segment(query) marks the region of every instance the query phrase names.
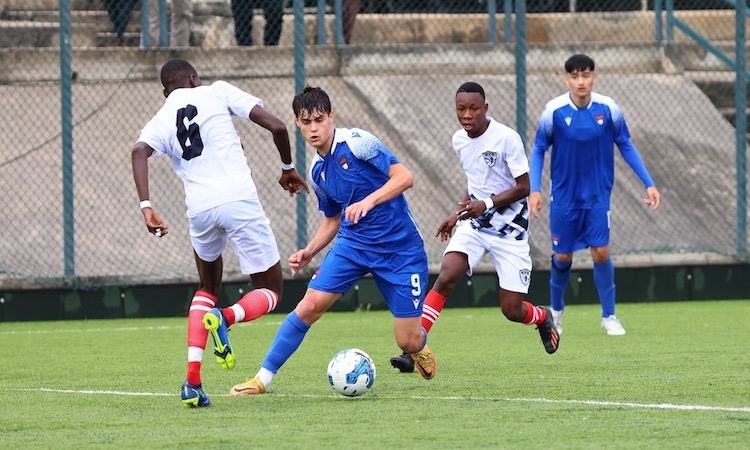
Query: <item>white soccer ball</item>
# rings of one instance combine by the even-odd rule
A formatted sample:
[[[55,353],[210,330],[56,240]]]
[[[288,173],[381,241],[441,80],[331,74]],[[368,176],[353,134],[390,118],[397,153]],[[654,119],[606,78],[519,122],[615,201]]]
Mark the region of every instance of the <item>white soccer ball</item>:
[[[341,351],[334,355],[328,365],[327,372],[329,383],[335,391],[345,396],[351,397],[360,396],[372,388],[376,375],[376,369],[374,363],[367,353],[361,350],[354,348],[349,348]]]

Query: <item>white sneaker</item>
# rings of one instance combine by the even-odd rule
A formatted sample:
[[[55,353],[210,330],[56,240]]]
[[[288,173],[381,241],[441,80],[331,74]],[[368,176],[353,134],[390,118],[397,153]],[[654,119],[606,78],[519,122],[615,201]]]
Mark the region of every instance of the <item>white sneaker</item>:
[[[551,314],[552,312],[553,323],[558,333],[558,335],[561,335],[563,331],[562,324],[562,319],[563,311],[558,311],[551,308],[550,307]]]
[[[625,335],[626,331],[620,323],[619,319],[614,315],[609,315],[611,316],[602,318],[601,323],[601,327],[606,331],[607,335],[615,336],[616,335]]]

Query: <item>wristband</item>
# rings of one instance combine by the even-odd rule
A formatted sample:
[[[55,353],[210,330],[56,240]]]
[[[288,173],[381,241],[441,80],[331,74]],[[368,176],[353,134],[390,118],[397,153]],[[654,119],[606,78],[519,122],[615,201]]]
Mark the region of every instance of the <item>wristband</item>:
[[[145,208],[151,208],[152,206],[150,201],[148,200],[144,200],[140,202],[140,208],[141,210]]]
[[[494,203],[490,196],[482,201],[486,204],[486,209],[488,210],[494,207]]]
[[[287,164],[282,162],[282,170],[286,171],[294,169],[295,166],[294,166],[293,162]]]

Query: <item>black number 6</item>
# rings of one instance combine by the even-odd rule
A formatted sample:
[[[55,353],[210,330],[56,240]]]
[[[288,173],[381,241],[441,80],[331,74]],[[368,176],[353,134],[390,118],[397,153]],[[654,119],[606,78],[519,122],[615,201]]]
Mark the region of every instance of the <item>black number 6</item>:
[[[197,114],[197,108],[191,104],[178,110],[176,123],[177,129],[177,138],[183,150],[182,158],[188,160],[201,155],[203,148],[203,144],[201,139],[199,126],[195,123],[190,123],[186,129],[186,123],[193,119]]]

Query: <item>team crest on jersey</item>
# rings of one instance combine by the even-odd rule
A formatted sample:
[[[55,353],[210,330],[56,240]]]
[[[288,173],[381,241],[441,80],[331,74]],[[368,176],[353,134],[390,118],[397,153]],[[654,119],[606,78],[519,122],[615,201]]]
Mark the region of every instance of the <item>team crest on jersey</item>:
[[[531,276],[531,271],[528,269],[523,269],[519,271],[519,276],[522,283],[525,286],[529,284]]]
[[[597,115],[595,119],[598,125],[603,125],[605,121],[605,117],[603,113],[602,115],[601,113]]]
[[[347,157],[341,157],[338,162],[340,166],[343,170],[348,170],[349,166],[348,167],[348,162],[346,158]]]
[[[487,151],[482,153],[485,162],[489,167],[493,167],[495,164],[497,160],[497,153],[492,151]]]

